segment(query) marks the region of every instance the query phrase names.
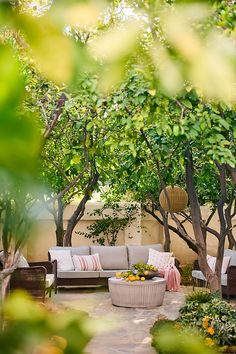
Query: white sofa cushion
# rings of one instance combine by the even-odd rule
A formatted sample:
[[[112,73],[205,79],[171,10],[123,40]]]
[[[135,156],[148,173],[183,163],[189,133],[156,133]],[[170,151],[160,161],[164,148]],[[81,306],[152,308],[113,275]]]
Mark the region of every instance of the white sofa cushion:
[[[100,263],[99,256],[98,254],[94,254],[92,255],[73,255],[72,257],[74,265],[76,271],[98,271],[102,270],[101,264]]]
[[[46,288],[48,288],[52,286],[54,282],[55,279],[54,274],[46,274]]]
[[[147,264],[152,265],[158,269],[161,268],[163,268],[169,264],[173,253],[171,252],[160,252],[150,248],[149,251],[149,256]]]
[[[107,270],[116,269],[128,269],[128,263],[127,250],[126,246],[97,246],[93,245],[95,246],[90,246],[91,252],[91,254],[97,254],[98,252],[101,264],[103,270],[109,269]]]
[[[200,270],[193,270],[192,273],[192,277],[200,280],[206,281],[206,279],[203,274]],[[227,286],[227,274],[222,274],[221,277],[221,285],[226,286]]]
[[[61,270],[65,271],[70,270],[74,270],[74,264],[72,260],[71,254],[71,250],[54,250],[50,249],[49,251],[51,259],[52,260],[57,260],[57,267],[58,271],[62,271]]]
[[[163,251],[163,247],[162,244],[154,244],[150,245],[129,245],[127,246],[129,262],[129,268],[133,267],[131,266],[137,263],[147,263],[149,255],[149,248],[153,248],[155,250],[159,251]]]
[[[75,271],[59,271],[57,276],[59,277],[57,278],[68,278],[72,279],[81,278],[99,278],[99,271],[77,271],[73,270]]]

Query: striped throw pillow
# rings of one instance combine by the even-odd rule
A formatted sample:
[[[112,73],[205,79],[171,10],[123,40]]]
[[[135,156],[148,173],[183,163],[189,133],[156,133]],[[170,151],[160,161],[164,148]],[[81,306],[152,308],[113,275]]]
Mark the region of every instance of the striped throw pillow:
[[[99,255],[97,252],[96,254],[90,255],[86,255],[82,256],[78,255],[73,255],[72,257],[76,271],[98,271],[102,270],[102,268],[100,262]]]

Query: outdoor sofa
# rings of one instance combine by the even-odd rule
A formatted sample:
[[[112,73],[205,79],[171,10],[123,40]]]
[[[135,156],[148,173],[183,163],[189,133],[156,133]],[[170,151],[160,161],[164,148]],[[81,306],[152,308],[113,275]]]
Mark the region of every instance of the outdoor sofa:
[[[230,256],[229,264],[225,274],[221,274],[221,276],[222,294],[227,296],[227,299],[229,299],[231,295],[236,295],[236,250],[226,249],[224,251],[224,257]],[[197,259],[194,263],[192,274],[193,287],[193,289],[195,285],[202,286],[207,286],[207,283],[205,278],[199,267],[199,265]]]
[[[153,244],[149,245],[145,245],[103,246],[98,246],[94,245],[90,246],[70,247],[53,247],[49,249],[49,261],[54,259],[51,255],[52,251],[63,251],[67,250],[71,252],[71,255],[94,255],[98,253],[102,269],[99,271],[88,271],[84,270],[78,271],[74,269],[68,270],[60,270],[60,267],[57,268],[57,286],[95,285],[106,285],[107,287],[109,277],[113,277],[118,272],[126,271],[131,268],[133,264],[142,262],[143,263],[147,263],[149,254],[149,247],[158,251],[163,252],[163,248],[162,244]]]

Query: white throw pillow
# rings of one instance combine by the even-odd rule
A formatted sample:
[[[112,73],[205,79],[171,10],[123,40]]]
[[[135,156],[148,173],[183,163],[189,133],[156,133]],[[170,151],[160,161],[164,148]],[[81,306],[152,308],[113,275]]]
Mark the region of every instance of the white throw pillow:
[[[4,257],[5,259],[4,255],[4,251],[1,251],[0,254],[0,261],[3,267],[3,265],[5,260]]]
[[[70,250],[49,250],[50,256],[51,256],[51,260],[57,260],[57,269],[60,271],[67,271],[74,270],[74,263],[73,263]]]
[[[162,268],[168,265],[170,261],[170,259],[173,253],[171,252],[160,252],[155,250],[151,248],[149,248],[149,256],[147,264],[150,265],[152,265],[157,268]]]
[[[216,259],[217,258],[209,255],[207,255],[207,262],[209,266],[213,272],[215,271]]]
[[[230,260],[231,257],[229,256],[225,256],[223,259],[221,271],[221,274],[225,274],[227,271]],[[213,272],[215,271],[216,261],[216,257],[215,257],[208,255],[207,256],[207,262],[209,266]]]
[[[28,268],[29,266],[28,262],[25,257],[21,254],[19,257],[18,261],[16,265],[17,268]]]
[[[98,271],[102,270],[102,269],[98,253],[91,255],[86,255],[82,256],[78,255],[74,255],[72,256],[76,272],[77,271]]]

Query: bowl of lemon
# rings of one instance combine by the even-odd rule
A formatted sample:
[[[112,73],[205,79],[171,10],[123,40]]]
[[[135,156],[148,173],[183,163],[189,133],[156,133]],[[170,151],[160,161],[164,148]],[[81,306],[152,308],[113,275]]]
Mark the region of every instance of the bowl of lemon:
[[[132,266],[132,269],[129,270],[125,272],[120,272],[116,273],[116,278],[120,278],[125,280],[126,281],[132,281],[130,282],[137,281],[144,281],[147,279],[151,279],[154,277],[158,276],[158,269],[151,265],[150,265],[143,263],[137,263]]]

